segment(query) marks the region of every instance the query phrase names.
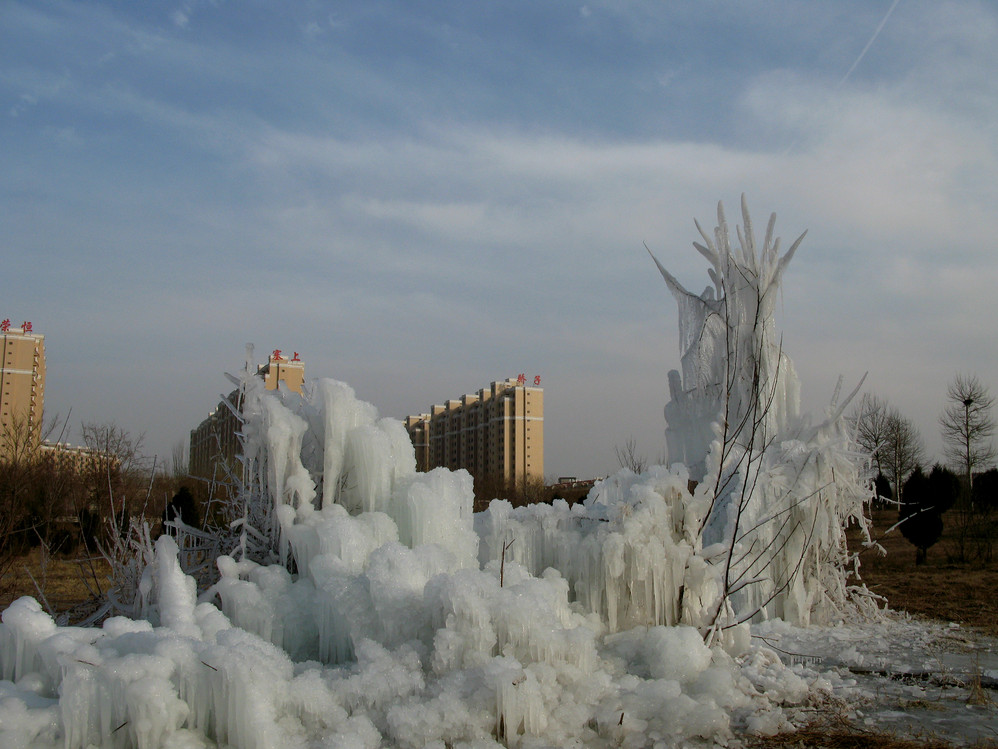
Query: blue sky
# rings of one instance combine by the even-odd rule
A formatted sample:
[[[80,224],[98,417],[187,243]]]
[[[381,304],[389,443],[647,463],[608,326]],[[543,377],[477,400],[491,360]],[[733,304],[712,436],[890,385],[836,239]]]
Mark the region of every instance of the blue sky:
[[[115,424],[144,437],[147,450],[165,457],[208,412],[253,341],[260,361],[274,348],[299,352],[309,376],[342,379],[387,416],[402,417],[508,376],[540,374],[545,391],[546,473],[589,476],[615,469],[614,447],[632,439],[649,459],[662,453],[667,370],[678,366],[676,307],[642,244],[692,290],[708,283],[692,218],[712,227],[718,199],[734,217],[744,191],[758,226],[775,210],[784,242],[809,232],[788,271],[778,324],[801,379],[805,409],[820,415],[841,373],[850,387],[869,371],[866,389],[890,400],[918,425],[931,456],[942,453],[936,421],[953,374],[973,371],[998,395],[998,293],[998,5],[971,1],[701,2],[222,2],[6,2],[0,5],[0,219],[3,247],[0,315],[44,333],[49,361],[46,414]]]

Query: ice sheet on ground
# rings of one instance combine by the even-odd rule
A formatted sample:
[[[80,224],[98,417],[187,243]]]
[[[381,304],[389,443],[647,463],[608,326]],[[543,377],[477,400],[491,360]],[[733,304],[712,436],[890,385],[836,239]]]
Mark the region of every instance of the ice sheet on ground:
[[[753,637],[772,648],[787,665],[806,673],[823,673],[834,682],[831,695],[842,702],[838,708],[860,727],[913,736],[938,736],[963,747],[998,739],[998,695],[994,692],[998,674],[998,640],[953,624],[917,620],[897,612],[876,623],[855,623],[849,626],[799,628],[777,621],[754,626]],[[983,691],[974,691],[983,679]]]

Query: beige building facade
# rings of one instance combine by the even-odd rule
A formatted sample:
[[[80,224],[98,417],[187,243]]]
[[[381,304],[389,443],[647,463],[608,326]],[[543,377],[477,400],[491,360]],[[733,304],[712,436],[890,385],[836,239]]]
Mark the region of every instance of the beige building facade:
[[[26,321],[14,328],[8,318],[0,322],[0,337],[2,344],[0,351],[0,454],[16,445],[19,450],[26,449],[32,455],[78,473],[83,472],[89,463],[101,456],[99,452],[80,446],[74,446],[64,442],[42,441],[46,371],[44,335],[34,332],[32,323]],[[16,433],[25,428],[25,433]]]
[[[242,409],[240,390],[234,390],[191,432],[190,437],[188,472],[192,475],[204,479],[225,482],[232,475],[241,476],[237,458],[240,451],[239,434],[241,423],[238,415]],[[304,382],[304,364],[296,351],[289,357],[280,350],[274,350],[268,358],[267,363],[258,367],[257,375],[262,377],[268,390],[276,390],[281,382],[294,392],[300,393]]]
[[[525,376],[521,375],[517,378],[494,382],[488,387],[432,407],[429,413],[407,416],[405,425],[415,448],[417,470],[428,471],[436,467],[465,468],[478,480],[493,478],[510,487],[522,487],[528,482],[544,479],[543,393],[538,376],[530,386]]]
[[[0,337],[2,344],[0,363],[0,428],[5,436],[11,429],[26,428],[32,446],[37,447],[41,441],[46,373],[44,336],[34,332],[31,322],[23,322],[20,327],[13,327],[9,319],[4,319],[0,324]]]
[[[263,376],[267,390],[276,390],[280,382],[284,382],[289,389],[300,394],[304,380],[304,363],[300,360],[298,352],[293,352],[292,356],[287,356],[282,350],[278,349],[273,351],[268,358],[268,362],[258,369],[258,375]]]

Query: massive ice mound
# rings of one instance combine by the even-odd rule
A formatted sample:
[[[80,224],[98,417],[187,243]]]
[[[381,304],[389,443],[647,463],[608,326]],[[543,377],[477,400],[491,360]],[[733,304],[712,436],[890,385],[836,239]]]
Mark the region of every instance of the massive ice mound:
[[[710,259],[714,293],[691,297],[662,269],[681,306],[683,375],[674,374],[670,445],[681,444],[683,461],[638,475],[625,470],[597,485],[583,503],[514,507],[500,497],[474,516],[471,475],[463,471],[415,472],[414,451],[399,421],[383,418],[345,384],[330,379],[307,383],[302,393],[266,390],[249,363],[238,380],[244,418],[241,486],[214,538],[216,574],[200,586],[184,571],[203,537],[183,528],[152,543],[141,533],[134,589],[114,599],[133,602],[127,613],[90,628],[58,627],[33,599],[20,599],[3,613],[0,642],[0,745],[194,747],[663,745],[725,742],[738,727],[771,732],[785,720],[778,705],[801,700],[811,686],[748,634],[751,621],[779,617],[798,624],[838,621],[856,612],[847,587],[843,522],[862,519],[861,457],[853,453],[839,406],[817,427],[798,416],[793,368],[774,339],[772,299],[792,250],[780,259],[771,228],[758,258],[747,210],[740,251],[731,251],[721,211],[718,227],[700,250]]]

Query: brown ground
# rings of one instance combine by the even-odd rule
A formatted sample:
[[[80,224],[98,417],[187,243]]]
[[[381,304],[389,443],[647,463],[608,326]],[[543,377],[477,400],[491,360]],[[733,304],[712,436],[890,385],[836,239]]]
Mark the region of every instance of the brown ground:
[[[952,520],[947,513],[944,517],[944,534],[941,541],[929,548],[925,565],[915,565],[915,548],[896,529],[881,538],[880,543],[888,552],[886,558],[873,550],[862,552],[860,573],[863,581],[870,590],[886,598],[891,608],[906,611],[917,616],[957,623],[977,629],[992,636],[998,635],[998,562],[961,564],[951,562],[949,552],[954,550],[952,539]],[[897,512],[888,510],[874,512],[874,538],[880,537],[896,520]]]
[[[887,733],[876,733],[852,726],[845,726],[834,728],[818,725],[791,732],[783,733],[770,737],[750,738],[746,745],[752,749],[954,749],[954,745],[941,737],[902,737]],[[996,745],[992,742],[972,744],[973,749],[993,749]]]
[[[27,595],[35,597],[47,610],[58,612],[68,611],[107,587],[109,567],[103,559],[85,560],[82,554],[69,558],[58,555],[45,557],[37,547],[27,555],[16,560],[0,580],[0,611],[12,601],[21,596]],[[39,595],[38,588],[43,591],[45,600]]]

